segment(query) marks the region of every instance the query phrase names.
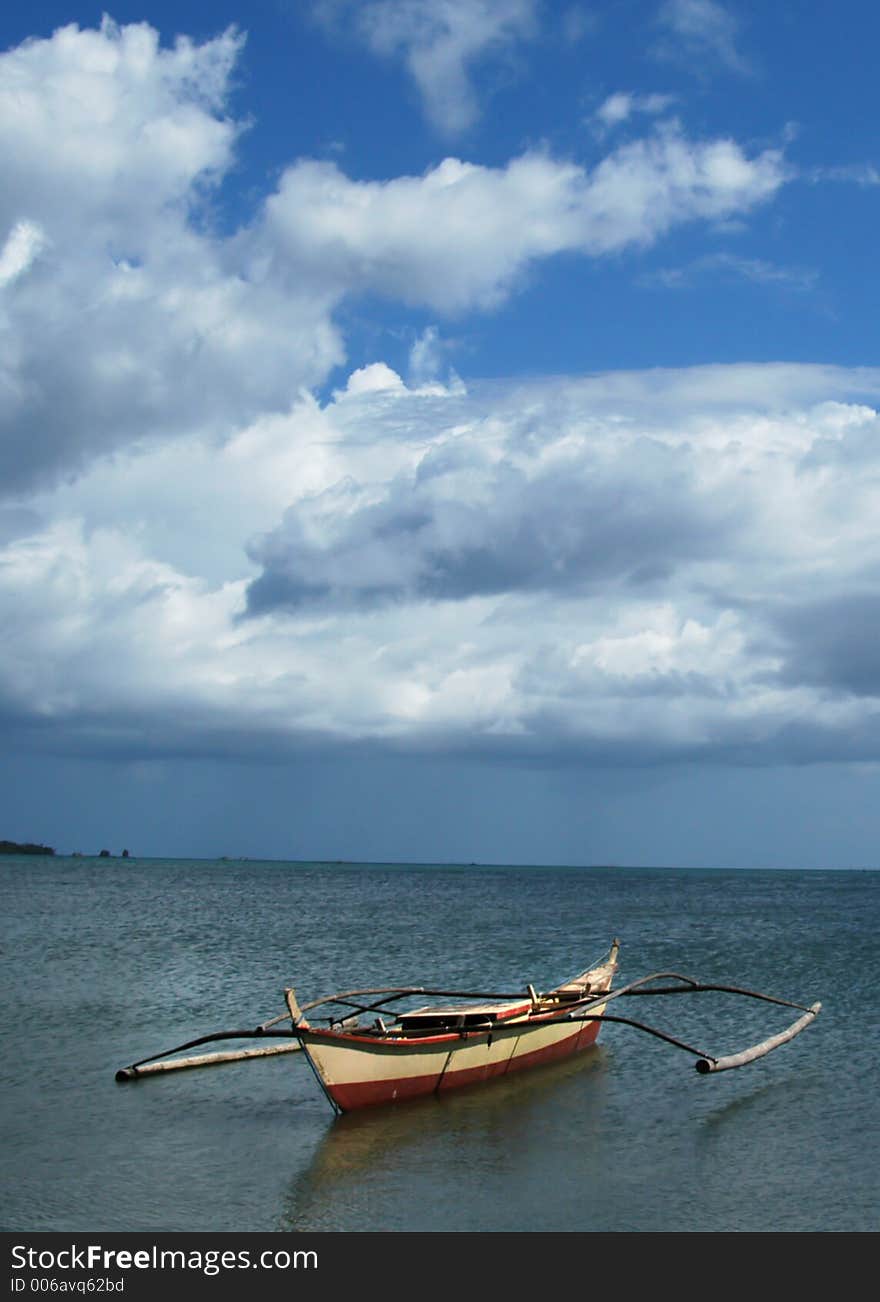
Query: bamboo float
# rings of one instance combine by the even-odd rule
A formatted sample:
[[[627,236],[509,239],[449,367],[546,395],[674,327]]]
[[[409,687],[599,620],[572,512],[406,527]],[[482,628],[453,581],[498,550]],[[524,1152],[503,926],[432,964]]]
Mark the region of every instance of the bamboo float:
[[[705,1074],[727,1070],[746,1065],[792,1039],[817,1016],[822,1006],[820,1002],[815,1002],[803,1016],[782,1032],[754,1046],[739,1053],[714,1059],[707,1056],[700,1057],[695,1064],[698,1073]]]
[[[115,1074],[115,1080],[119,1083],[125,1083],[146,1075],[176,1070],[182,1070],[296,1051],[302,1047],[300,1040],[296,1039],[291,1043],[263,1047],[258,1049],[226,1050],[182,1058],[172,1056],[206,1043],[232,1039],[293,1038],[294,1032],[274,1029],[279,1023],[291,1020],[288,1012],[273,1018],[250,1030],[231,1030],[202,1036],[145,1058],[118,1070]]]
[[[118,1070],[115,1078],[119,1083],[136,1079],[142,1076],[164,1072],[189,1069],[242,1060],[283,1054],[301,1050],[301,1043],[297,1040],[290,1044],[249,1049],[223,1051],[177,1059],[147,1063],[141,1066],[131,1066]]]

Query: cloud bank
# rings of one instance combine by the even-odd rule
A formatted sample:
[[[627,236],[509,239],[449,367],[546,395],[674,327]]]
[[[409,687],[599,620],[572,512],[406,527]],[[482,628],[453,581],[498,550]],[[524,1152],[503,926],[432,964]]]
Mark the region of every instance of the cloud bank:
[[[878,758],[876,677],[867,647],[877,619],[878,372],[803,366],[729,366],[485,384],[440,380],[442,350],[430,325],[414,347],[409,385],[382,359],[355,370],[331,397],[316,396],[346,360],[342,307],[365,295],[445,317],[495,310],[550,258],[633,255],[684,225],[742,218],[778,194],[790,174],[779,150],[749,151],[731,138],[694,139],[669,122],[608,152],[594,167],[534,149],[490,167],[450,156],[416,175],[362,181],[315,159],[293,159],[236,229],[223,228],[214,206],[244,129],[227,112],[241,35],[164,46],[146,23],[120,28],[107,20],[94,32],[71,26],[0,56],[0,335],[0,717],[18,746],[75,754],[280,756],[318,745],[473,753],[556,762],[640,764],[678,758],[747,763]],[[531,5],[492,6],[511,31],[524,31]],[[489,28],[449,59],[454,70],[493,41]],[[364,6],[394,31],[404,7]],[[463,7],[439,8],[451,25]]]
[[[568,762],[652,763],[671,758],[750,763],[877,758],[877,679],[871,653],[878,612],[876,532],[880,373],[804,367],[743,366],[488,386],[410,389],[386,367],[359,378],[324,406],[304,398],[283,416],[258,421],[220,450],[193,442],[143,449],[28,502],[32,515],[7,522],[11,536],[0,554],[0,616],[6,634],[0,700],[26,743],[96,750],[284,755],[304,746],[370,743]],[[185,513],[192,481],[206,497]]]

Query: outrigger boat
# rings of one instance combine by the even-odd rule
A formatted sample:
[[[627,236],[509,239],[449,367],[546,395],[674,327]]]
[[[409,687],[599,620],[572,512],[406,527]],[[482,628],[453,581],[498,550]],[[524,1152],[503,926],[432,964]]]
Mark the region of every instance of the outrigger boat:
[[[529,984],[523,992],[503,993],[431,990],[413,986],[339,992],[300,1006],[293,989],[284,990],[288,1011],[253,1029],[214,1032],[118,1070],[116,1080],[130,1081],[155,1072],[200,1066],[302,1049],[324,1092],[337,1113],[440,1093],[568,1057],[594,1044],[603,1021],[622,1024],[647,1033],[694,1056],[697,1071],[704,1075],[746,1065],[790,1040],[814,1020],[822,1004],[805,1005],[738,987],[702,983],[677,973],[659,972],[613,989],[620,942],[616,941],[602,961],[544,994]],[[606,1011],[609,1005],[623,997],[676,995],[703,992],[728,993],[800,1010],[802,1016],[779,1033],[739,1053],[727,1056],[711,1055],[645,1023]],[[178,1058],[171,1056],[214,1040],[284,1038],[282,1045]],[[425,998],[445,1000],[441,1003],[422,1003]],[[416,1007],[399,1007],[416,999]]]

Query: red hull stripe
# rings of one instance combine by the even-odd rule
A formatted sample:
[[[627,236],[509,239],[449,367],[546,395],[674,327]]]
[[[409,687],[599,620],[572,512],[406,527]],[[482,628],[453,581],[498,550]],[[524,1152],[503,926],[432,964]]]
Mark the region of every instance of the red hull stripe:
[[[437,1072],[385,1081],[371,1081],[328,1086],[327,1090],[334,1102],[343,1112],[413,1098],[488,1081],[499,1076],[566,1058],[593,1044],[598,1036],[600,1023],[584,1023],[581,1030],[561,1042],[483,1067],[457,1070],[451,1065],[441,1076]]]

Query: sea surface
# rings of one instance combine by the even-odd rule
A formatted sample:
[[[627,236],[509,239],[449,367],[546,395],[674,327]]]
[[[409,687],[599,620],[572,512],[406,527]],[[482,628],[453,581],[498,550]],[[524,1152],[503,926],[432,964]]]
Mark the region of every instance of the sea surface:
[[[880,872],[738,871],[2,857],[2,1000],[0,1229],[20,1232],[503,1231],[874,1231],[880,1228]],[[667,970],[823,1004],[822,1015],[795,1040],[745,1069],[702,1077],[690,1056],[628,1027],[605,1025],[597,1046],[571,1061],[448,1095],[336,1119],[301,1053],[116,1084],[115,1069],[203,1033],[256,1024],[284,1011],[282,987],[294,984],[301,1002],[342,989],[405,984],[502,990],[549,988],[603,956],[615,935],[621,939],[620,981]],[[799,1014],[740,999],[703,995],[620,1001],[625,1010],[713,1053],[734,1052],[781,1029]]]

